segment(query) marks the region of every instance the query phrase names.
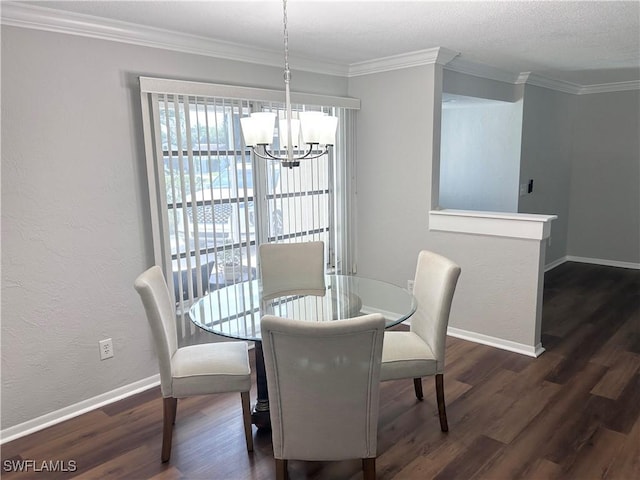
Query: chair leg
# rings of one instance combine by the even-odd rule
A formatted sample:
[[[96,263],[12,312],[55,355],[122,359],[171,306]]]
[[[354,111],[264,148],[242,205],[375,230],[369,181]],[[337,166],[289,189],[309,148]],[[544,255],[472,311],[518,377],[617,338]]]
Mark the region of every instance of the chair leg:
[[[418,378],[414,378],[414,387],[416,398],[421,401],[423,399],[422,380],[420,377]]]
[[[435,377],[436,392],[440,423],[442,432],[448,432],[448,424],[447,420],[445,402],[444,395],[443,374],[437,374]]]
[[[363,472],[363,476],[364,480],[375,480],[376,476],[376,467],[375,463],[377,458],[362,458]]]
[[[175,421],[177,408],[177,398],[169,397],[163,398],[163,437],[161,459],[163,463],[169,461],[171,453],[172,441],[173,425]]]
[[[173,403],[171,414],[171,421],[172,425],[175,425],[176,421],[177,411],[177,404],[178,400],[177,397]]]
[[[288,474],[287,465],[288,463],[286,459],[275,459],[276,469],[276,480],[288,480],[289,478]]]
[[[243,417],[244,430],[246,442],[247,450],[248,452],[252,452],[254,450],[253,443],[252,430],[250,400],[250,394],[247,390],[247,392],[241,392],[241,396]]]

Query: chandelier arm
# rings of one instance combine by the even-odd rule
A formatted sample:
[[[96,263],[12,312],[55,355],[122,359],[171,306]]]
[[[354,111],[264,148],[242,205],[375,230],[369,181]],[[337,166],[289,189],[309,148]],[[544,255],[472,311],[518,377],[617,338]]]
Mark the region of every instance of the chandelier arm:
[[[261,154],[255,147],[250,147],[253,153],[260,158],[267,160],[280,160],[279,158],[275,157],[268,152],[265,147],[265,154]]]
[[[319,158],[329,152],[329,146],[325,146],[325,148],[319,153],[312,155],[314,144],[309,145],[309,150],[302,155],[298,156],[289,157],[289,155],[285,156],[281,156],[273,154],[267,150],[266,146],[263,146],[264,153],[260,153],[256,147],[250,147],[255,155],[263,159],[270,160],[274,160],[293,163],[294,162],[306,159],[310,159],[308,160]]]
[[[320,153],[312,155],[314,144],[310,144],[309,150],[302,156],[300,157],[294,157],[294,161],[296,159],[302,160],[303,159],[307,159],[309,160],[321,157],[322,156],[327,153],[328,153],[328,147],[325,146],[325,149]]]
[[[329,148],[328,147],[324,147],[326,148],[320,153],[309,156],[310,155],[306,155],[303,157],[300,158],[310,160],[322,157],[323,156],[329,152]]]

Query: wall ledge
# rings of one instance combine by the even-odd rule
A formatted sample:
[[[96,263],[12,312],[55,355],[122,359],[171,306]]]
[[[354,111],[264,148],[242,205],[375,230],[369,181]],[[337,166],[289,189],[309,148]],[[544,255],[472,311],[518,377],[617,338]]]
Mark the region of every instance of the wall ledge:
[[[549,237],[551,229],[551,221],[557,219],[557,215],[548,215],[517,213],[490,212],[444,209],[442,210],[433,210],[429,212],[429,230],[493,236],[536,240],[540,241]]]

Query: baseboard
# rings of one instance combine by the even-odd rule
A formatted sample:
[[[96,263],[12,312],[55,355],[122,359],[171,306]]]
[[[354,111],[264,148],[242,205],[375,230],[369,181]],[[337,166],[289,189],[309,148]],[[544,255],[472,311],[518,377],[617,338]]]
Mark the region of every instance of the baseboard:
[[[580,263],[594,264],[598,265],[632,269],[640,269],[640,263],[625,262],[612,260],[601,259],[568,255],[560,258],[544,266],[544,271],[547,272],[560,265],[568,261]]]
[[[540,343],[534,346],[519,343],[478,333],[464,330],[452,327],[448,327],[447,331],[447,335],[458,338],[482,344],[532,357],[537,357],[542,354],[545,350]]]
[[[58,410],[27,421],[0,431],[0,445],[60,423],[106,405],[136,394],[157,386],[160,384],[160,378],[158,374],[152,376],[124,386]]]
[[[640,269],[640,263],[636,263],[619,261],[602,259],[584,257],[572,256],[570,255],[566,257],[566,261],[569,261],[581,263],[595,264],[605,266],[609,266],[622,268],[635,269]]]
[[[566,256],[559,258],[550,263],[545,265],[544,270],[544,272],[547,272],[551,270],[568,261]]]

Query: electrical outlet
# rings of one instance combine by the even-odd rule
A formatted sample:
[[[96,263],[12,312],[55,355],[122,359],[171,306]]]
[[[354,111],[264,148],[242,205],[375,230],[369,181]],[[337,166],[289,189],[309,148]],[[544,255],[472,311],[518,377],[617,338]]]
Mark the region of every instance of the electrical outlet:
[[[103,360],[114,357],[112,338],[108,338],[99,342],[100,352],[100,359]]]
[[[412,279],[408,280],[407,281],[407,290],[410,292],[408,293],[413,293],[414,284],[414,280],[410,280]]]

